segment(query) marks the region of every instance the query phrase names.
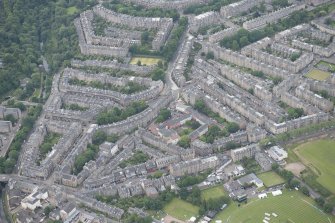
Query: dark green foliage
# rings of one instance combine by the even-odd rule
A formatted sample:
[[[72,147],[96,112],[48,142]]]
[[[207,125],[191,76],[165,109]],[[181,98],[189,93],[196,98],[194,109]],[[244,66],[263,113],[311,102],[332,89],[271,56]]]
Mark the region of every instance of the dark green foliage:
[[[289,120],[298,118],[302,116],[303,116],[304,112],[302,108],[288,108],[288,118]]]
[[[243,166],[246,170],[247,173],[251,173],[256,172],[256,173],[260,171],[261,169],[261,168],[257,162],[254,158],[243,157],[241,161],[240,161]]]
[[[156,81],[160,80],[164,82],[165,77],[165,73],[164,70],[163,70],[159,68],[155,69],[155,70],[151,72],[150,76],[152,79],[152,80]]]
[[[88,107],[84,107],[77,104],[67,104],[63,105],[63,108],[69,110],[80,111],[84,111],[88,110]]]
[[[130,207],[134,207],[141,208],[148,210],[160,210],[175,197],[175,194],[169,190],[160,193],[158,197],[156,198],[150,198],[146,196],[135,196],[133,197],[120,199],[120,198],[112,196],[107,196],[97,195],[97,200],[112,205],[114,205],[124,210],[126,210]]]
[[[138,215],[134,214],[131,215],[125,219],[125,223],[152,223],[153,221],[153,220],[150,216],[146,217],[139,217]]]
[[[222,124],[223,124],[227,121],[225,119],[221,118],[219,114],[214,112],[206,106],[206,105],[203,100],[199,99],[198,101],[197,99],[194,105],[194,108],[201,113],[202,113],[214,119],[218,122]]]
[[[190,138],[186,135],[182,135],[184,136],[181,136],[177,144],[181,147],[184,148],[189,148],[190,146],[190,142],[191,142]]]
[[[85,164],[91,160],[94,160],[96,157],[98,153],[99,148],[96,145],[88,144],[87,149],[81,154],[77,156],[75,160],[74,165],[73,173],[76,175],[81,172]]]
[[[156,120],[156,123],[161,123],[165,121],[171,117],[171,111],[165,108],[163,109],[161,109],[158,116]]]
[[[134,102],[125,108],[124,109],[120,109],[117,107],[115,107],[109,110],[106,110],[97,115],[97,123],[100,125],[104,125],[109,124],[127,119],[129,117],[141,112],[147,108],[147,104],[143,101],[136,101],[138,102]]]
[[[281,20],[277,23],[268,25],[264,28],[259,30],[249,31],[244,29],[240,29],[236,34],[230,37],[227,37],[220,41],[220,46],[231,49],[235,51],[239,50],[243,47],[249,44],[257,41],[265,37],[271,37],[276,33],[295,26],[302,23],[306,23],[314,19],[319,16],[323,10],[326,14],[329,13],[331,7],[326,6],[328,5],[324,5],[319,7],[309,12],[305,11],[307,10],[302,10],[294,12],[288,17]],[[287,0],[273,0],[274,3],[281,7],[287,5]]]
[[[42,144],[40,146],[40,158],[43,159],[45,158],[46,154],[50,152],[51,151],[53,146],[58,142],[61,136],[59,134],[51,132],[48,132],[44,139]]]
[[[238,1],[236,0],[212,0],[207,4],[203,4],[199,5],[199,4],[190,6],[185,9],[184,10],[184,14],[195,14],[197,15],[205,12],[212,11],[219,11],[221,7],[232,3]]]
[[[208,171],[201,173],[195,176],[191,175],[185,176],[180,179],[177,183],[178,186],[182,188],[183,187],[187,187],[192,186],[196,184],[200,183],[206,179],[207,177],[211,172],[209,169]]]
[[[92,139],[92,143],[95,145],[99,145],[106,141],[107,138],[107,134],[104,132],[100,130],[96,131],[93,135]]]
[[[184,33],[187,27],[188,21],[187,17],[183,17],[179,19],[178,24],[178,25],[173,28],[171,32],[170,36],[166,43],[159,52],[155,51],[151,51],[149,47],[145,45],[144,46],[136,45],[132,45],[129,50],[132,54],[143,55],[159,56],[164,57],[165,61],[170,61],[173,57],[178,46],[180,39]]]
[[[238,124],[234,122],[231,122],[227,124],[226,127],[228,132],[230,133],[234,133],[238,131],[240,130],[238,129],[240,129]]]
[[[111,134],[113,135],[108,135],[106,140],[109,142],[115,143],[119,138],[119,136],[115,134]]]
[[[12,124],[13,126],[17,121],[17,119],[11,114],[9,114],[5,116],[4,119],[6,121],[10,121]]]
[[[215,139],[217,139],[228,135],[228,133],[224,130],[220,129],[218,126],[214,125],[215,126],[211,126],[208,128],[208,132],[204,135],[200,137],[200,139],[207,143],[213,143]]]
[[[134,16],[149,17],[164,17],[173,18],[174,21],[178,20],[180,15],[179,14],[176,9],[171,9],[149,8],[144,8],[143,6],[126,4],[122,3],[122,0],[113,0],[109,2],[106,2],[103,4],[105,7],[117,12]]]
[[[200,127],[202,125],[200,123],[193,119],[186,121],[185,126],[189,127],[194,130]]]
[[[22,124],[21,127],[14,138],[9,148],[9,152],[5,158],[0,158],[0,173],[11,173],[16,163],[18,158],[18,154],[24,141],[25,140],[26,140],[29,134],[33,127],[35,121],[36,121],[40,114],[42,110],[42,106],[38,105],[40,106],[34,106],[29,108],[27,116],[22,120]]]
[[[302,193],[306,195],[306,196],[310,196],[310,193],[307,187],[303,186],[300,188],[300,189]]]
[[[73,85],[86,86],[87,86],[100,89],[115,91],[125,94],[132,94],[141,91],[145,90],[146,88],[145,86],[140,84],[136,82],[130,81],[125,85],[124,86],[114,85],[110,83],[103,83],[99,81],[88,81],[80,80],[76,78],[74,78],[69,80],[69,84]]]
[[[145,163],[150,157],[146,154],[141,151],[137,151],[128,159],[123,161],[118,165],[122,168],[125,168],[126,166],[135,165],[143,163]]]

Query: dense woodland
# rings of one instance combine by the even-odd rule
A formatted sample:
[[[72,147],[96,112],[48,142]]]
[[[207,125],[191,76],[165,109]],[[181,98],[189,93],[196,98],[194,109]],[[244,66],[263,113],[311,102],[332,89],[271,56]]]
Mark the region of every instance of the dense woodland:
[[[2,0],[0,4],[0,57],[3,63],[3,68],[0,68],[0,97],[4,95],[18,87],[23,78],[30,77],[35,73],[39,73],[39,67],[42,63],[41,56],[43,55],[46,57],[51,73],[56,72],[64,64],[69,64],[70,59],[79,51],[75,29],[73,23],[73,19],[77,16],[79,12],[87,8],[95,2],[94,0],[59,0],[55,1],[47,0]]]

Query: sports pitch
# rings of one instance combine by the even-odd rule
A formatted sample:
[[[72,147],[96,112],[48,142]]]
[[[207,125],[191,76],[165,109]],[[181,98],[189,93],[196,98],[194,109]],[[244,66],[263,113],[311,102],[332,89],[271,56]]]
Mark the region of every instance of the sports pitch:
[[[156,65],[159,61],[163,61],[162,60],[161,58],[145,57],[133,57],[130,62],[130,64],[137,64],[139,60],[140,62],[141,60],[141,65],[145,65],[149,66],[152,65]]]
[[[227,208],[218,214],[215,220],[221,220],[225,223],[251,223],[262,222],[265,217],[265,213],[275,213],[278,217],[270,216],[269,223],[334,223],[335,217],[324,213],[316,207],[314,201],[308,197],[304,196],[301,192],[295,191],[283,191],[284,194],[274,197],[268,193],[268,198],[251,200],[246,204],[242,204],[240,208],[236,203],[230,204]]]
[[[305,165],[310,167],[315,173],[318,176],[317,181],[334,194],[335,194],[335,140],[325,139],[321,139],[323,140],[318,140],[302,144],[295,148],[294,150],[301,160]]]
[[[168,214],[180,220],[181,220],[185,221],[190,219],[193,215],[194,217],[198,216],[199,207],[196,206],[177,198],[174,198],[171,202],[164,207],[164,211]]]
[[[268,171],[270,172],[265,172],[257,175],[263,182],[266,187],[269,187],[277,185],[282,184],[285,182],[284,179],[274,172],[272,171]]]
[[[313,69],[309,71],[306,75],[306,77],[317,80],[325,80],[330,77],[331,74],[328,72],[317,69]]]

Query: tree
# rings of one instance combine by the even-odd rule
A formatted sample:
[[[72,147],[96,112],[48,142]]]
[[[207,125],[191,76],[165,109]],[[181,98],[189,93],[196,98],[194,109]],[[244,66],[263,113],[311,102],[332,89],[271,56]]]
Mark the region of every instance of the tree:
[[[15,117],[11,114],[9,114],[5,116],[4,119],[5,121],[9,121],[14,125],[17,121]]]
[[[156,120],[156,123],[160,123],[165,121],[171,117],[171,111],[165,108],[163,109],[161,109],[158,116]]]
[[[290,188],[298,188],[300,186],[300,182],[297,180],[293,179],[288,182]]]
[[[232,50],[237,51],[240,49],[239,43],[235,40],[233,40],[231,47]]]
[[[306,195],[306,196],[310,196],[310,193],[307,187],[303,186],[300,188],[300,189],[302,193]]]
[[[321,197],[317,198],[315,198],[316,203],[321,207],[323,207],[325,203],[325,200]]]
[[[334,207],[332,207],[334,206],[329,203],[325,203],[327,204],[324,204],[323,210],[327,213],[331,213],[332,212]]]
[[[209,51],[206,56],[206,58],[207,60],[212,59],[214,59],[214,52],[210,51]]]
[[[187,136],[185,135],[181,137],[177,144],[181,147],[185,148],[189,148],[190,146],[190,138]]]
[[[138,60],[137,63],[138,66],[141,66],[142,65],[140,60]]]
[[[239,125],[238,124],[234,122],[231,122],[226,125],[228,126],[226,126],[229,133],[235,133],[235,132],[239,131]]]
[[[104,132],[100,130],[96,132],[93,135],[92,139],[92,143],[95,145],[99,145],[106,141],[107,137],[107,134]]]

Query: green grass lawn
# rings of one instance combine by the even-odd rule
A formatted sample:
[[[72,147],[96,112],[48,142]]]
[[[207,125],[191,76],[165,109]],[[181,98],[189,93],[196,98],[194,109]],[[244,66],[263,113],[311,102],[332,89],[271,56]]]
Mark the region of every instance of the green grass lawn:
[[[251,200],[246,204],[241,205],[241,207],[238,207],[237,203],[230,204],[227,208],[218,214],[215,220],[221,220],[225,223],[261,223],[265,217],[265,213],[275,213],[279,216],[275,217],[271,216],[269,223],[284,223],[288,222],[293,223],[334,223],[335,217],[324,213],[317,208],[313,200],[297,191],[283,191],[283,195],[281,195],[274,197],[268,193],[269,198],[263,199],[257,199]]]
[[[309,71],[306,75],[306,77],[317,80],[326,80],[331,74],[328,72],[323,71],[318,69],[313,69]]]
[[[212,198],[217,198],[225,195],[225,194],[224,190],[223,185],[219,185],[217,186],[216,186],[206,189],[202,191],[201,190],[201,195],[202,199],[207,200],[211,199]]]
[[[178,219],[183,220],[183,221],[188,220],[193,216],[198,216],[199,207],[196,206],[177,198],[174,198],[171,202],[164,207],[164,211],[168,214]]]
[[[272,186],[281,184],[285,182],[285,180],[276,173],[272,171],[268,171],[270,172],[265,172],[257,175],[263,182],[266,187],[270,187]]]
[[[323,139],[321,140],[317,140],[303,144],[302,144],[295,148],[295,151],[305,165],[309,167],[314,171],[317,176],[318,174],[317,181],[323,186],[334,194],[335,194],[335,141],[328,139]]]
[[[72,15],[76,13],[77,11],[78,13],[78,9],[74,6],[70,7],[67,8],[67,13],[68,15]]]
[[[145,65],[149,66],[152,65],[156,65],[159,61],[163,61],[162,60],[161,58],[147,57],[133,57],[130,62],[130,64],[137,64],[138,61],[141,61],[141,65]]]

